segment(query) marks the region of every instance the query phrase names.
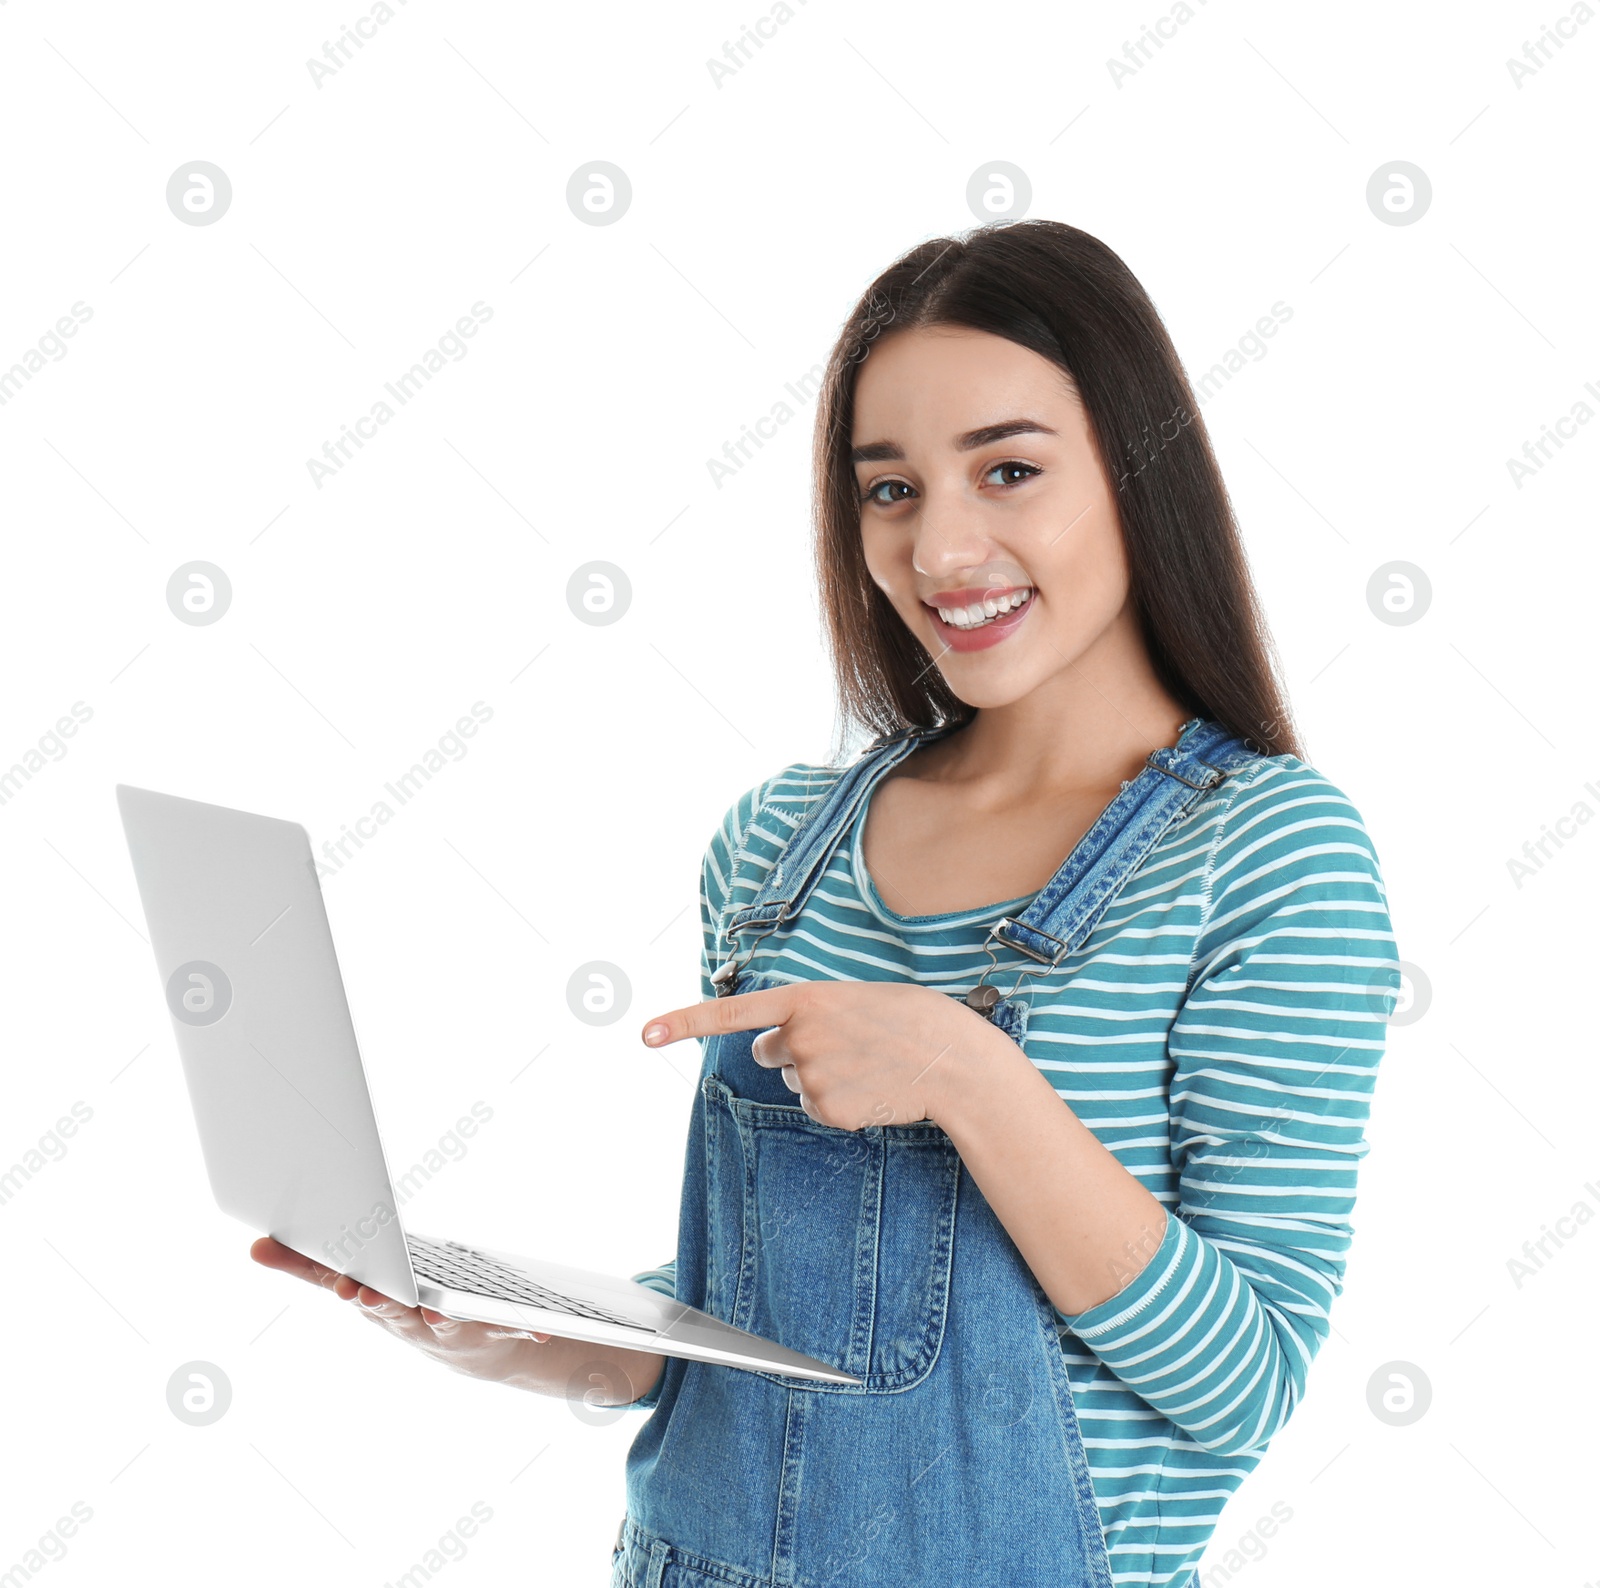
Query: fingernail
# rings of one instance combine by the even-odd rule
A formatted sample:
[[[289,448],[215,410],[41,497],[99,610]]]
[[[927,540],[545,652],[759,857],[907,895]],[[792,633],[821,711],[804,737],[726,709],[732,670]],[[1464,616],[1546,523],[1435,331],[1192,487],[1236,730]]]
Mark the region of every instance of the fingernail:
[[[660,1023],[654,1023],[646,1027],[643,1036],[643,1041],[648,1045],[656,1045],[663,1041],[668,1033],[665,1025]]]

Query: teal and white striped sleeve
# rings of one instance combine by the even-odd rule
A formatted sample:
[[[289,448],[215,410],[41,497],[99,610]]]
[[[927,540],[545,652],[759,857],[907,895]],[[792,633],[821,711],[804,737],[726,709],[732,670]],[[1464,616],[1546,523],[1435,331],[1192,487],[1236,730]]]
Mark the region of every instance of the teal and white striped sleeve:
[[[1241,784],[1217,830],[1203,880],[1205,910],[1190,967],[1187,993],[1169,1034],[1171,1135],[1179,1205],[1167,1208],[1153,1255],[1117,1294],[1083,1313],[1057,1315],[1121,1381],[1209,1452],[1239,1456],[1261,1448],[1287,1420],[1304,1392],[1308,1366],[1328,1333],[1331,1303],[1342,1287],[1359,1160],[1368,1152],[1364,1132],[1387,1024],[1399,995],[1400,970],[1376,851],[1355,808],[1339,789],[1305,764],[1274,762]]]
[[[701,866],[699,901],[702,944],[700,963],[700,985],[702,998],[709,999],[716,995],[710,977],[720,959],[717,950],[716,935],[719,918],[731,887],[735,864],[751,822],[762,801],[768,783],[762,783],[746,791],[730,806],[706,847]],[[633,1280],[673,1299],[676,1294],[676,1257],[654,1268],[632,1275]],[[659,1393],[659,1382],[655,1391],[627,1405],[640,1409],[653,1409]]]

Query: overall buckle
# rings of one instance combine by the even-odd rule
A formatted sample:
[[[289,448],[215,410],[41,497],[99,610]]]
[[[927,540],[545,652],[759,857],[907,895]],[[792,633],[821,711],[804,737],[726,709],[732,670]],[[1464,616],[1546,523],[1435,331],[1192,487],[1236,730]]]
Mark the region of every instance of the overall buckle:
[[[1002,916],[991,929],[990,936],[997,938],[1015,951],[1022,953],[1042,964],[1055,966],[1067,950],[1066,942],[1036,927],[1028,927],[1014,918]],[[1043,954],[1024,943],[1015,941],[1005,935],[1002,929],[1008,927],[1020,927],[1036,936],[1057,944],[1055,954]]]

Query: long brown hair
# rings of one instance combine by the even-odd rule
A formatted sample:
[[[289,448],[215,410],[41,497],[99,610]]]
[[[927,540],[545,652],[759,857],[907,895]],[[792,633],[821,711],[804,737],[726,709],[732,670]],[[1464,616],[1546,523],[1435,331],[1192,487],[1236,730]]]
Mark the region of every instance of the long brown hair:
[[[1062,367],[1081,394],[1103,466],[1115,476],[1117,505],[1129,565],[1131,594],[1154,667],[1163,685],[1190,713],[1216,719],[1264,754],[1301,753],[1225,485],[1182,364],[1150,298],[1124,262],[1098,238],[1064,223],[1039,219],[992,225],[918,244],[890,265],[866,290],[846,321],[826,366],[814,436],[814,545],[820,594],[834,670],[842,735],[857,725],[873,735],[968,721],[976,710],[958,698],[867,570],[861,539],[861,506],[851,452],[855,381],[861,364],[879,335],[930,325],[962,326],[1005,337]]]

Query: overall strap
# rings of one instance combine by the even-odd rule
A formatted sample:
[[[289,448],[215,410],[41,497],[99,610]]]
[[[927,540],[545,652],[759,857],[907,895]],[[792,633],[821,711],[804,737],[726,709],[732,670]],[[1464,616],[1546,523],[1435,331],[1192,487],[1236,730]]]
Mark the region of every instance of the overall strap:
[[[824,870],[834,846],[878,781],[919,745],[955,730],[955,723],[933,728],[912,727],[876,738],[801,820],[780,852],[751,903],[730,914],[722,933],[735,948],[710,977],[716,996],[732,995],[743,965],[749,964],[761,939],[797,917]],[[747,928],[762,929],[750,945],[742,965],[737,956],[738,934]]]
[[[876,739],[835,781],[829,790],[802,819],[767,874],[753,901],[730,915],[724,933],[730,940],[747,927],[775,929],[796,918],[826,867],[828,857],[877,782],[919,746],[954,730],[952,724],[934,728],[910,728]]]
[[[1259,755],[1220,724],[1198,716],[1183,726],[1176,745],[1152,751],[1139,775],[1128,782],[1025,911],[1019,917],[1001,917],[988,937],[1053,967],[1087,937],[1117,892],[1174,821],[1217,783],[1259,760]],[[824,871],[831,852],[879,780],[921,745],[954,730],[955,724],[932,728],[912,727],[878,738],[840,776],[794,830],[752,901],[729,915],[722,934],[735,946],[740,932],[752,927],[765,936],[796,919]],[[731,993],[741,967],[732,953],[710,978],[719,996]]]
[[[1262,756],[1218,722],[1197,716],[1183,726],[1176,745],[1151,752],[1143,769],[1126,784],[1021,916],[1000,918],[989,937],[1052,968],[1085,941],[1112,900],[1173,823],[1195,805],[1204,794],[1226,778],[1257,764]]]

